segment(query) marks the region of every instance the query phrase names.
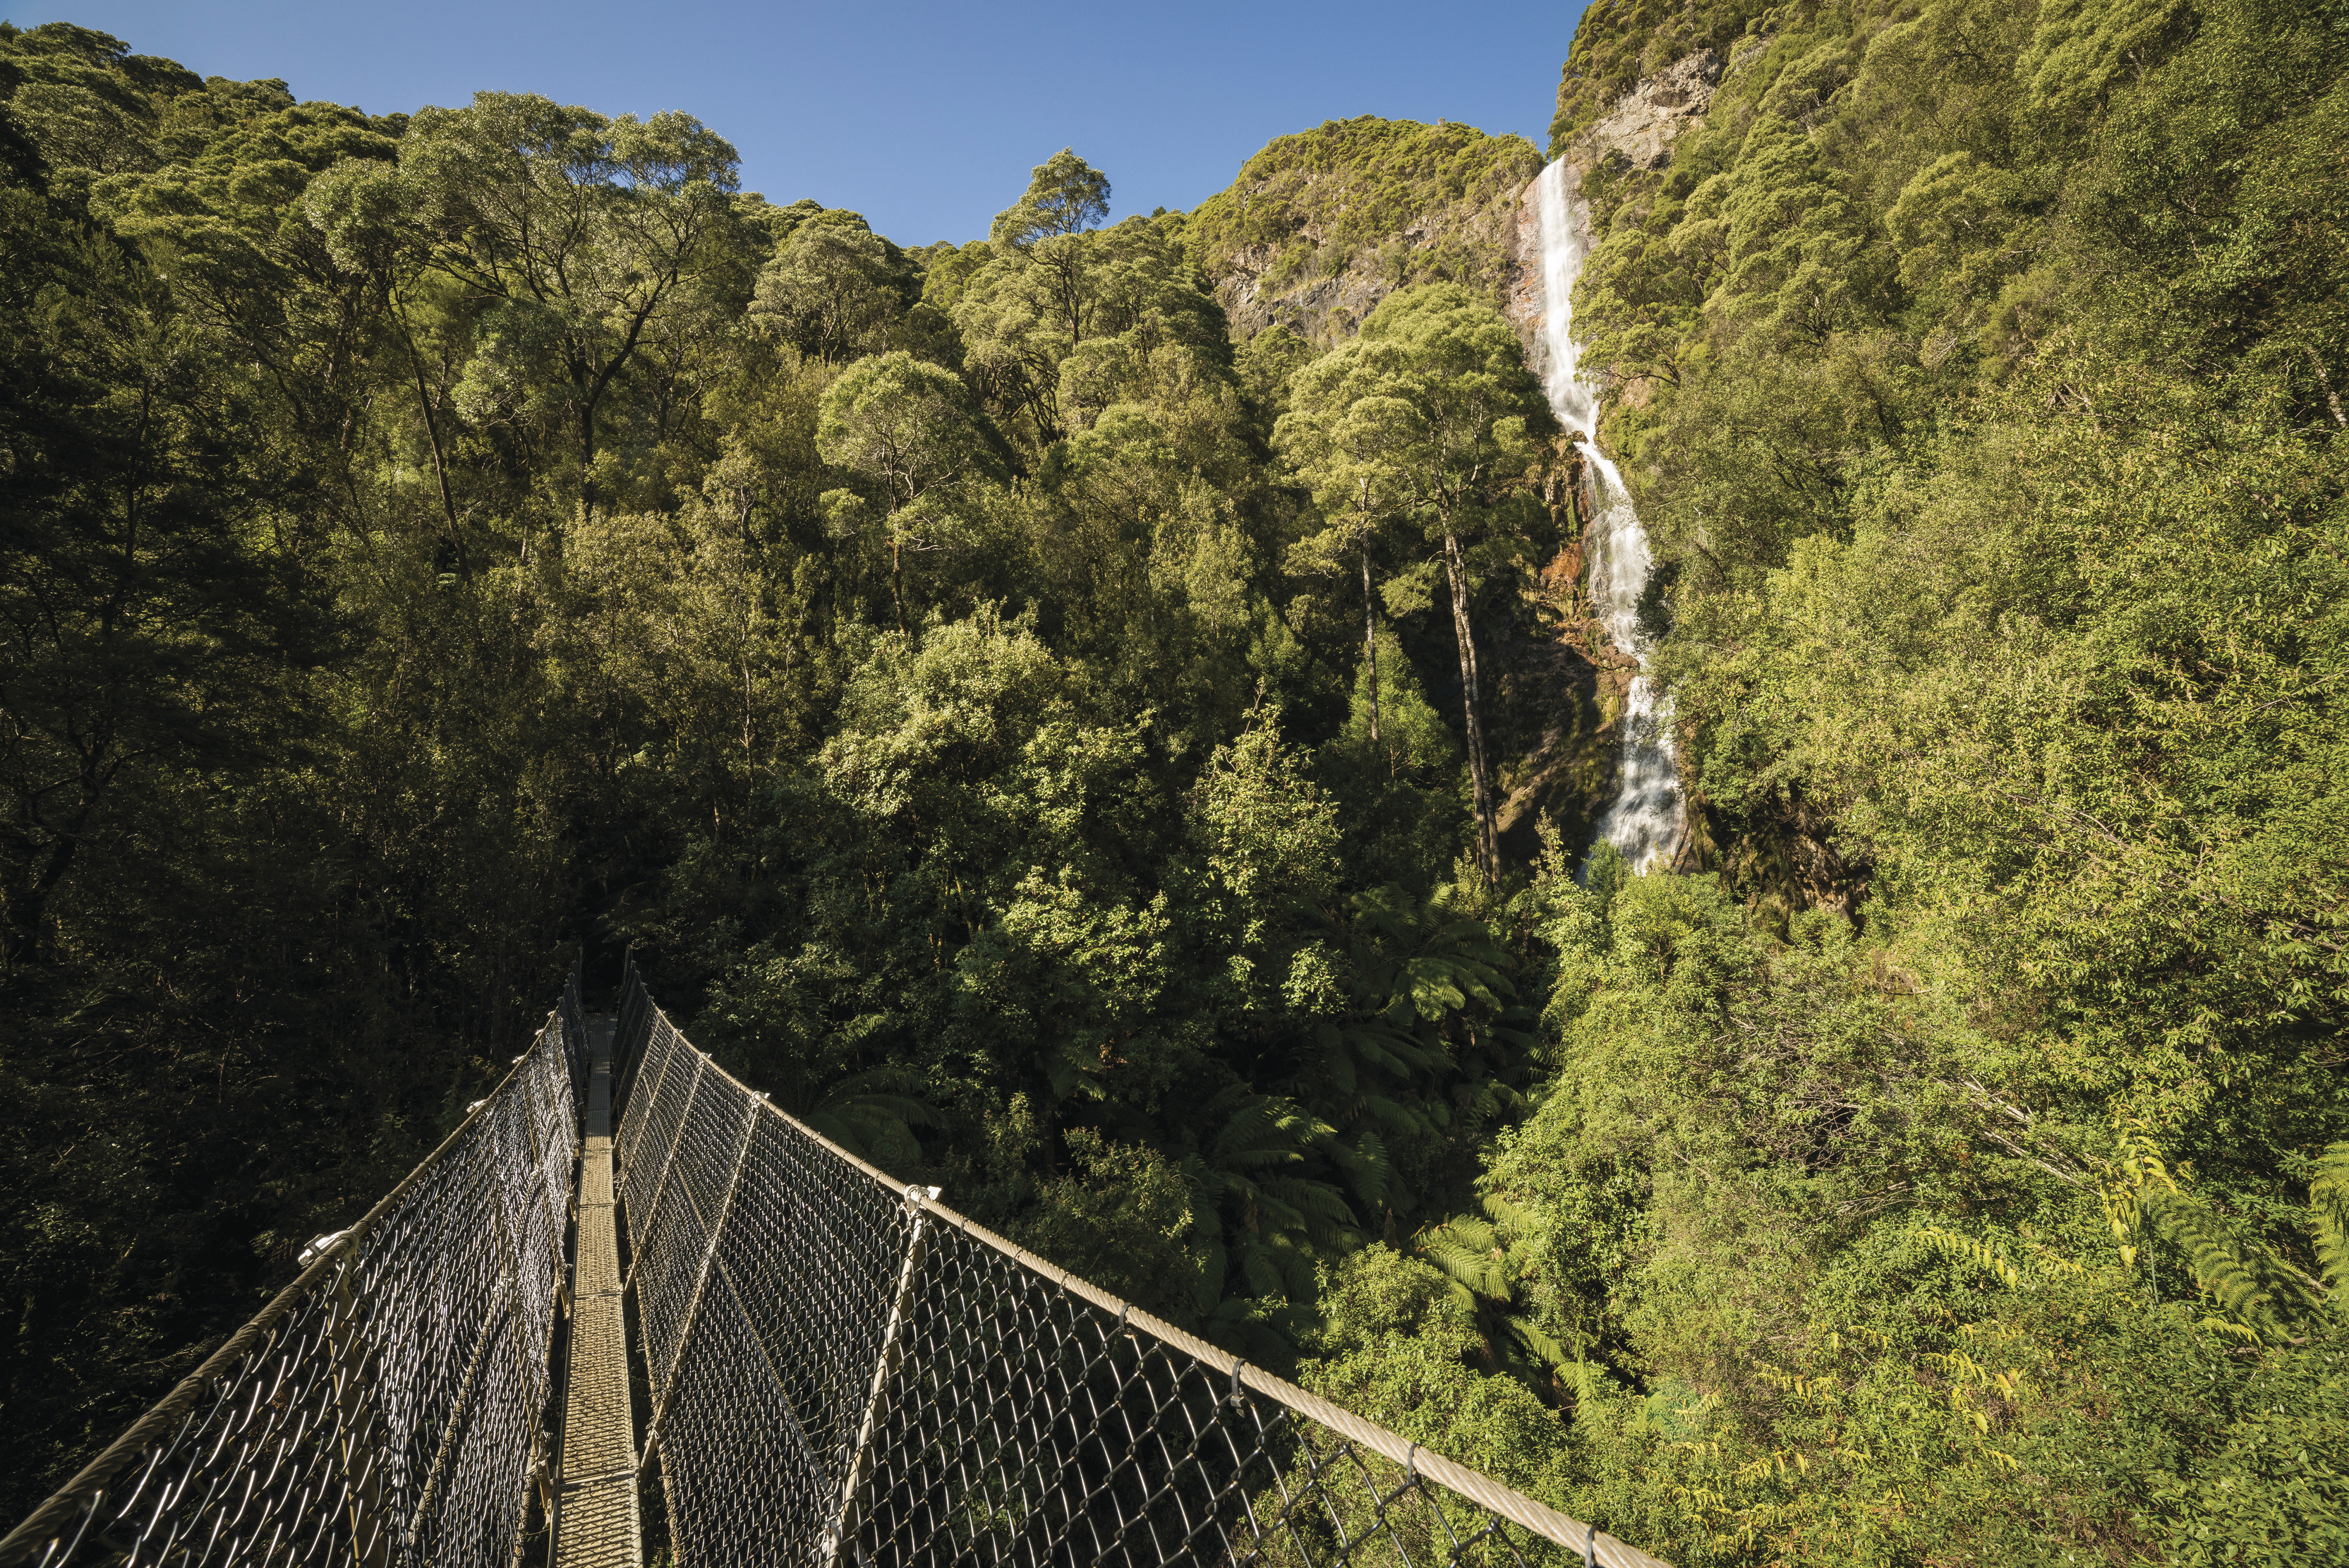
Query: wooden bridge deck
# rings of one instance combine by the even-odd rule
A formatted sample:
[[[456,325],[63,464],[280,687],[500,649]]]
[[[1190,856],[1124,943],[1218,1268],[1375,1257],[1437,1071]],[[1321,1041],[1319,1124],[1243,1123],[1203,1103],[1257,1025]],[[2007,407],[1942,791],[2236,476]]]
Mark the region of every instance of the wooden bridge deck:
[[[557,1568],[641,1568],[641,1547],[627,1355],[613,1196],[612,1054],[614,1020],[604,1016],[589,1023],[591,1062],[577,1202],[578,1223],[572,1286],[572,1321],[554,1561]]]

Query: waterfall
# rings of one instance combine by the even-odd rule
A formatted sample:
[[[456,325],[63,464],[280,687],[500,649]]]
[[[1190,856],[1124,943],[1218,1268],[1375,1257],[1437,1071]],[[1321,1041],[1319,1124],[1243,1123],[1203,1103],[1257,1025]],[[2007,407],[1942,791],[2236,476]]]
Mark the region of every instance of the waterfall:
[[[1652,563],[1647,536],[1619,471],[1594,445],[1599,407],[1598,391],[1577,377],[1578,350],[1571,333],[1571,290],[1588,250],[1587,210],[1568,187],[1562,160],[1545,167],[1533,186],[1539,246],[1542,315],[1537,355],[1548,400],[1563,426],[1582,435],[1577,444],[1590,478],[1588,494],[1594,514],[1586,545],[1591,597],[1615,648],[1640,662],[1623,705],[1617,795],[1599,824],[1598,838],[1614,844],[1635,870],[1668,863],[1682,833],[1682,802],[1672,747],[1671,700],[1645,672],[1651,648],[1637,614]]]

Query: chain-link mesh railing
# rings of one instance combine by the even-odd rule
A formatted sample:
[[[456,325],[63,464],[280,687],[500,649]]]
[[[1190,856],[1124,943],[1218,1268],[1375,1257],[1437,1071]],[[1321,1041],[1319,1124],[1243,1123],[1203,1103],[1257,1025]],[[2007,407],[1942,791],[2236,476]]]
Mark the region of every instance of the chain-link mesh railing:
[[[1112,1564],[1525,1564],[1587,1562],[1645,1568],[1656,1560],[1315,1397],[1058,1270],[937,1204],[936,1189],[905,1188],[766,1104],[694,1048],[649,1001],[631,969],[614,1048],[624,1067],[619,1189],[652,1409],[643,1463],[657,1468],[676,1561],[688,1565]]]
[[[421,1165],[350,1229],[311,1243],[302,1274],[150,1412],[0,1542],[0,1565],[359,1564],[370,1568],[483,1568],[512,1562],[544,1457],[549,1366],[584,1076],[585,1043],[575,974],[561,1005],[502,1082]]]

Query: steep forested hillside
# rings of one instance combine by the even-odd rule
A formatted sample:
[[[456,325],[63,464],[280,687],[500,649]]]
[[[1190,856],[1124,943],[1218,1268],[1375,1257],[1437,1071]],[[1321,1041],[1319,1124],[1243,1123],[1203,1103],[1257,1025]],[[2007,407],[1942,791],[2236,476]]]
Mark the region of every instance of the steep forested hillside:
[[[1697,816],[1683,876],[1624,885],[1551,995],[1558,1067],[1537,1107],[1489,1157],[1494,1285],[1582,1360],[1574,1432],[1552,1460],[1613,1501],[1609,1527],[1681,1561],[2342,1561],[2349,1550],[2344,929],[2349,914],[2343,705],[2349,561],[2340,387],[2349,369],[2349,101],[2341,84],[2349,16],[2327,5],[1936,4],[1683,13],[1594,6],[1565,71],[1557,150],[1581,161],[1598,242],[1574,297],[1578,331],[1614,389],[1602,431],[1637,490],[1669,583],[1653,605]],[[1723,70],[1703,116],[1654,168],[1611,150],[1602,130],[1613,97],[1702,45]]]
[[[1098,1282],[1679,1563],[2349,1561],[2349,1109],[2342,1085],[2349,863],[2343,725],[2349,17],[2317,2],[1594,7],[1566,65],[1554,150],[1578,161],[1598,241],[1574,299],[1620,464],[1657,540],[1654,622],[1693,814],[1681,865],[1640,877],[1588,838],[1613,737],[1581,573],[1576,465],[1498,305],[1526,145],[1452,126],[1350,120],[1277,142],[1199,211],[1107,223],[1109,179],[1070,151],[1012,171],[987,237],[905,250],[850,213],[740,192],[731,147],[686,113],[615,119],[518,94],[382,118],[186,71],[79,27],[0,28],[0,1085],[18,1109],[0,1179],[2,1506],[22,1509],[253,1309],[305,1239],[357,1213],[491,1083],[576,954],[605,980],[631,942],[694,1036],[793,1113]],[[1705,100],[1635,160],[1607,140],[1609,113],[1701,49]]]
[[[574,952],[606,981],[628,942],[698,1036],[794,1111],[1112,1286],[1274,1365],[1312,1343],[1318,1269],[1379,1236],[1402,1243],[1468,1201],[1479,1147],[1535,1085],[1545,952],[1519,915],[1537,821],[1509,793],[1512,762],[1561,682],[1547,601],[1522,591],[1573,531],[1545,410],[1509,329],[1478,292],[1405,289],[1309,392],[1289,386],[1316,348],[1286,329],[1236,344],[1183,213],[1102,224],[1109,182],[1070,152],[1006,179],[1005,209],[986,238],[906,252],[851,213],[740,192],[731,147],[686,114],[618,119],[522,95],[374,119],[263,82],[207,81],[87,29],[0,33],[0,354],[5,966],[4,1079],[20,1122],[5,1158],[6,1506],[22,1507],[250,1312],[307,1236],[345,1221],[432,1143],[510,1055]],[[1328,441],[1367,394],[1410,417]],[[1425,205],[1416,165],[1388,171],[1396,223]],[[1461,628],[1481,654],[1474,771]]]

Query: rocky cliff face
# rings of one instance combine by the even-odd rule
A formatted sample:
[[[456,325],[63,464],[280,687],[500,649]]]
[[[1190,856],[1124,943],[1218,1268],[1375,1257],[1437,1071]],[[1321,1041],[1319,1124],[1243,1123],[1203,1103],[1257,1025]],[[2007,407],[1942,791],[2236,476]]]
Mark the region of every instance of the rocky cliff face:
[[[1619,158],[1631,167],[1644,170],[1663,168],[1670,162],[1670,146],[1683,131],[1702,121],[1723,72],[1723,59],[1710,47],[1698,50],[1656,76],[1642,79],[1586,132],[1569,156],[1584,151],[1595,161]]]
[[[1278,323],[1323,346],[1348,338],[1382,298],[1402,286],[1433,281],[1457,282],[1489,296],[1526,330],[1539,315],[1537,251],[1526,194],[1541,161],[1531,143],[1441,122],[1433,126],[1363,117],[1277,140],[1248,162],[1230,188],[1202,203],[1191,219],[1192,244],[1238,336],[1249,337]],[[1577,172],[1609,161],[1647,171],[1669,164],[1672,142],[1703,119],[1725,67],[1717,51],[1702,47],[1632,87],[1597,121],[1575,138],[1567,156]]]
[[[1216,291],[1236,335],[1247,338],[1276,324],[1285,325],[1317,345],[1333,343],[1352,336],[1364,317],[1397,286],[1391,269],[1342,263],[1333,274],[1300,279],[1277,272],[1283,252],[1273,245],[1254,245],[1231,253],[1215,279]],[[1424,223],[1398,234],[1394,244],[1414,250],[1424,244]],[[1309,223],[1297,232],[1301,242],[1319,248],[1323,237]]]
[[[1278,139],[1248,161],[1230,188],[1202,203],[1190,218],[1190,242],[1239,336],[1251,336],[1278,322],[1324,346],[1347,338],[1384,296],[1406,286],[1439,281],[1458,283],[1502,302],[1514,286],[1516,194],[1540,168],[1538,150],[1520,137],[1488,135],[1472,127],[1362,118]]]
[[[1652,171],[1670,166],[1672,144],[1687,132],[1702,124],[1727,69],[1757,55],[1769,40],[1766,36],[1746,39],[1733,52],[1733,63],[1711,47],[1700,48],[1655,75],[1637,81],[1607,112],[1574,138],[1562,156],[1569,191],[1578,192],[1587,174],[1604,167]],[[1528,182],[1514,205],[1505,242],[1507,286],[1503,309],[1526,342],[1529,365],[1542,374],[1546,352],[1538,333],[1543,311],[1539,236],[1534,187]]]
[[[1263,244],[1232,252],[1215,278],[1216,293],[1237,336],[1250,337],[1278,322],[1317,344],[1332,344],[1351,337],[1378,303],[1399,286],[1436,278],[1481,284],[1505,296],[1515,287],[1516,215],[1506,204],[1470,215],[1422,213],[1374,250],[1339,260],[1333,271],[1323,271],[1319,257],[1326,240],[1319,225],[1307,223],[1296,230],[1297,242],[1314,248],[1317,259],[1301,268],[1281,266],[1286,248]],[[1444,242],[1481,255],[1487,265],[1460,270],[1429,265],[1431,252]]]

